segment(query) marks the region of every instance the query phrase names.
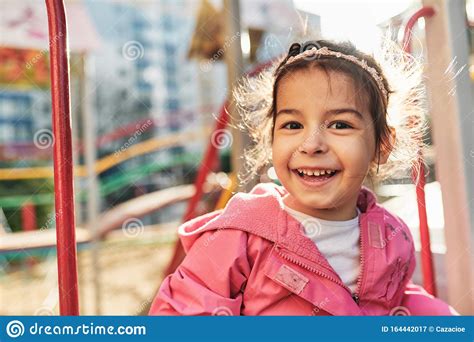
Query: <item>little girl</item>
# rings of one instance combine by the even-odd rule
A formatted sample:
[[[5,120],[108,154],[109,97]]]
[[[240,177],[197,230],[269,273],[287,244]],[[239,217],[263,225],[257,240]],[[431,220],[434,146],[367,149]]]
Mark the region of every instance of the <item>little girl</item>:
[[[164,279],[150,310],[152,315],[450,315],[456,313],[451,307],[410,282],[416,265],[413,239],[405,223],[377,203],[375,195],[363,185],[366,180],[393,174],[394,159],[400,164],[416,160],[416,153],[407,153],[419,144],[420,136],[413,135],[414,131],[421,132],[422,102],[413,96],[421,94],[419,85],[410,81],[415,75],[416,63],[406,59],[402,72],[393,76],[408,75],[403,87],[391,89],[386,76],[374,58],[359,51],[349,43],[341,44],[321,40],[301,44],[295,43],[277,67],[244,84],[236,96],[246,126],[256,144],[247,155],[248,169],[254,173],[271,163],[282,186],[271,183],[258,184],[250,193],[237,193],[223,210],[213,212],[184,223],[178,231],[187,256],[175,272]],[[404,103],[403,110],[411,119],[410,139],[404,130],[389,125],[390,109],[389,102]]]

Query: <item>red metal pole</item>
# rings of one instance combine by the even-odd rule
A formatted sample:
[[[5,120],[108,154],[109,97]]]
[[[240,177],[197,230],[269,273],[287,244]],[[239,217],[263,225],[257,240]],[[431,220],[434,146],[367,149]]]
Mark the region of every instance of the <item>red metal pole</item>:
[[[21,216],[22,218],[21,222],[22,226],[22,230],[26,232],[29,231],[33,231],[37,229],[37,222],[36,209],[34,204],[30,202],[26,202],[21,208]],[[30,268],[35,265],[36,258],[29,256],[26,260],[28,267]]]
[[[51,71],[52,114],[53,126],[54,148],[54,173],[55,195],[58,271],[60,311],[60,315],[79,315],[77,272],[73,184],[73,166],[69,91],[69,72],[67,42],[67,30],[64,4],[62,0],[46,0],[48,17]]]
[[[419,171],[418,169],[419,176],[416,182],[416,190],[419,218],[420,226],[421,254],[423,281],[424,288],[431,294],[436,296],[436,285],[434,273],[434,268],[430,243],[430,236],[427,218],[425,195],[425,191],[424,189],[426,181],[425,176],[425,170],[423,162],[423,156],[421,150],[419,152]],[[403,40],[403,47],[406,53],[411,53],[411,46],[412,30],[419,18],[432,16],[436,13],[432,7],[423,7],[411,16],[406,25],[405,28]],[[414,168],[412,174],[414,178],[418,171]]]
[[[23,231],[32,231],[36,229],[37,227],[37,222],[36,209],[33,203],[29,202],[27,202],[21,207],[22,227]]]

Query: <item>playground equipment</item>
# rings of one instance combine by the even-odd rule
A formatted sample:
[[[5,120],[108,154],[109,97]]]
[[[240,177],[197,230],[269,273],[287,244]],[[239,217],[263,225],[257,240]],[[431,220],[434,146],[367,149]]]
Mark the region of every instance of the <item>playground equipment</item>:
[[[416,193],[420,226],[419,224],[421,244],[421,256],[423,276],[423,286],[432,295],[436,296],[436,286],[433,263],[433,258],[430,243],[430,235],[429,231],[426,207],[425,188],[426,181],[425,174],[425,170],[421,148],[418,152],[419,159],[418,166],[418,170],[414,169],[413,172],[413,178],[416,185]],[[429,18],[435,14],[433,7],[423,7],[410,17],[405,27],[404,35],[402,44],[406,53],[411,53],[411,45],[412,31],[413,27],[417,22],[419,18],[425,17]]]
[[[170,162],[162,163],[152,163],[140,165],[130,168],[126,173],[116,176],[116,175],[105,177],[104,178],[100,185],[100,196],[102,197],[106,196],[127,186],[131,186],[135,182],[151,174],[179,166],[194,165],[199,162],[199,161],[195,154],[188,153],[178,156]],[[0,207],[5,208],[15,208],[22,207],[25,203],[29,202],[36,205],[50,204],[54,202],[54,193],[40,193],[42,194],[4,196],[0,198]],[[76,200],[83,201],[87,199],[87,192],[82,190],[76,194]]]
[[[96,139],[96,147],[98,148],[114,142],[123,138],[127,138],[136,133],[138,128],[143,133],[153,128],[165,127],[168,125],[172,125],[177,121],[185,121],[191,119],[194,115],[194,113],[190,111],[170,111],[161,114],[171,117],[168,119],[153,119],[154,115],[150,115],[150,118],[142,119],[137,120],[118,127],[102,135]],[[0,145],[0,160],[15,160],[17,156],[15,152],[12,157],[5,152],[11,150],[16,151],[22,151],[26,154],[21,156],[24,159],[42,159],[49,158],[49,148],[41,149],[39,150],[33,142],[14,142],[6,144]],[[84,152],[84,144],[79,143],[74,148],[80,153]],[[210,112],[213,110],[208,106],[204,107],[198,108],[199,112]],[[174,116],[178,116],[180,120],[174,119]]]
[[[191,184],[173,187],[153,192],[122,203],[102,214],[99,218],[97,225],[99,229],[97,233],[99,238],[103,239],[112,231],[121,227],[123,223],[129,219],[142,217],[148,214],[177,203],[189,200],[195,193],[195,186]],[[52,229],[32,230],[11,234],[7,233],[3,234],[0,243],[0,255],[12,253],[22,253],[33,250],[52,248],[56,245],[56,231]],[[91,231],[80,227],[76,227],[77,239],[77,244],[84,244],[93,241],[93,237]],[[219,184],[207,182],[207,187],[202,190],[204,194],[220,190]]]
[[[468,124],[472,119],[472,87],[467,66],[469,62],[469,51],[467,35],[465,1],[453,2],[434,0],[424,0],[423,5],[435,8],[435,15],[425,20],[426,51],[428,62],[426,66],[427,90],[429,94],[432,135],[436,152],[435,157],[436,177],[441,186],[445,224],[444,232],[446,249],[445,259],[448,299],[461,314],[472,314],[474,310],[474,298],[472,290],[474,286],[474,236],[473,232],[474,222],[474,202],[470,200],[474,194],[474,182],[471,151],[473,145],[472,126]]]
[[[58,278],[60,309],[61,315],[79,315],[77,276],[75,224],[74,209],[73,176],[73,168],[69,88],[69,73],[67,49],[67,30],[64,5],[63,0],[46,0],[48,19],[50,51],[53,133],[55,138],[54,151],[54,163],[55,205],[57,230]]]
[[[203,137],[209,135],[209,130],[203,130],[201,131],[192,131],[181,133],[177,133],[160,138],[155,138],[144,141],[131,146],[123,151],[106,156],[97,161],[95,165],[95,170],[98,175],[121,163],[131,158],[152,152],[160,149],[172,147],[177,145],[181,142]],[[53,176],[53,170],[49,167],[34,167],[30,168],[14,168],[0,169],[0,180],[36,179],[37,178],[48,178]],[[74,176],[87,177],[86,169],[82,165],[75,168]]]

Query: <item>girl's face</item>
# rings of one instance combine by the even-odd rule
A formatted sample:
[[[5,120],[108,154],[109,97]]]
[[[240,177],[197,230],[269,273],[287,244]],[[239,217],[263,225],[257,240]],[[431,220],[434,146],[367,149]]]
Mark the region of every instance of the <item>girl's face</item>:
[[[280,181],[289,193],[284,199],[285,204],[294,209],[319,218],[329,220],[347,220],[356,217],[356,205],[358,194],[372,162],[377,161],[374,131],[374,127],[368,106],[362,98],[366,95],[355,89],[350,78],[344,74],[331,71],[327,73],[317,68],[312,68],[291,73],[280,80],[277,91],[276,114],[272,149],[273,155],[273,165]],[[384,163],[389,156],[380,155],[380,164]],[[316,176],[323,170],[327,171],[322,175]]]

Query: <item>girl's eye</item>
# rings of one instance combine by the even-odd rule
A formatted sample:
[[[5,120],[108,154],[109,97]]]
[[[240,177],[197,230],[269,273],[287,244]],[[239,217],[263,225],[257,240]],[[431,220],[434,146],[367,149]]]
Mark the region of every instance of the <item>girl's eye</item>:
[[[302,127],[301,124],[295,121],[290,121],[292,122],[289,122],[282,127],[282,128],[291,129],[298,129]]]
[[[289,122],[287,123],[283,126],[281,127],[284,128],[292,130],[301,128],[303,126],[300,123],[296,122]]]
[[[339,122],[335,122],[329,126],[329,128],[342,129],[352,128],[353,127],[344,122],[338,121]]]

